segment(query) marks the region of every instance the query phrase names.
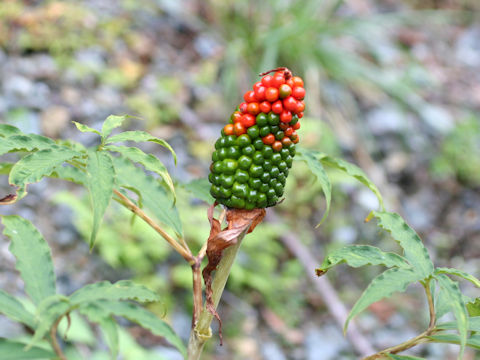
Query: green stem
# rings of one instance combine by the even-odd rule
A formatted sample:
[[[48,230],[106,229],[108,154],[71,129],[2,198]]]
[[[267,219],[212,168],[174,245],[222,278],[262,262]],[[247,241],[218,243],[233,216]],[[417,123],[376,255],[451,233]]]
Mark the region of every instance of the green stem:
[[[67,360],[67,359],[63,353],[61,348],[57,340],[57,329],[60,322],[63,316],[62,314],[55,322],[52,327],[50,331],[50,335],[52,346],[55,352],[58,356],[60,360]]]

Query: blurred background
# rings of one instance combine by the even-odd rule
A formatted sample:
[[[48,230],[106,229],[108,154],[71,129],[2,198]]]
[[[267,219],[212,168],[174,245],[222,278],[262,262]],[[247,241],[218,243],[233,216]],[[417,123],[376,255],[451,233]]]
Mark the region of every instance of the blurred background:
[[[301,145],[346,158],[362,167],[386,198],[387,210],[398,211],[421,236],[437,266],[456,267],[480,277],[480,3],[476,0],[334,0],[267,0],[263,1],[197,0],[77,0],[73,1],[1,0],[0,5],[0,122],[14,125],[28,132],[95,145],[96,137],[78,132],[71,121],[77,121],[98,129],[109,114],[131,114],[128,129],[145,130],[170,142],[179,156],[178,166],[158,145],[145,145],[143,149],[160,157],[180,184],[207,177],[213,144],[230,115],[262,71],[284,65],[305,79],[307,112],[300,131]],[[339,173],[331,171],[334,187],[331,214],[321,227],[315,228],[325,209],[323,194],[304,164],[296,161],[286,187],[286,198],[244,242],[220,306],[224,329],[224,347],[215,335],[208,345],[204,359],[299,360],[357,359],[354,346],[344,336],[328,305],[328,294],[340,297],[334,306],[350,309],[371,279],[383,269],[375,267],[353,269],[342,266],[330,271],[319,287],[311,277],[326,251],[347,244],[368,244],[398,252],[397,244],[373,225],[362,221],[378,205],[372,192]],[[161,293],[162,303],[151,306],[185,339],[189,336],[192,305],[190,268],[142,221],[131,221],[131,214],[112,203],[108,210],[92,255],[87,244],[91,223],[89,201],[83,188],[53,180],[45,180],[29,187],[29,195],[17,204],[0,209],[2,214],[17,213],[34,222],[52,247],[59,289],[67,295],[88,282],[131,278]],[[428,315],[421,288],[412,286],[407,292],[377,303],[356,319],[360,334],[377,350],[400,343],[426,329]],[[122,359],[180,359],[179,354],[148,332],[126,323],[121,338]],[[208,236],[207,204],[191,196],[187,187],[178,185],[178,206],[187,240],[197,250]],[[67,352],[69,359],[108,359],[108,350],[95,327],[90,328],[85,320],[73,318]],[[5,237],[0,244],[0,288],[21,295],[23,288]],[[409,353],[432,359],[455,359],[458,347],[437,344],[420,347]],[[0,337],[21,337],[26,330],[0,315]],[[11,192],[6,176],[0,176],[0,195]],[[462,282],[463,291],[471,297],[480,295]],[[464,359],[479,359],[470,349]]]

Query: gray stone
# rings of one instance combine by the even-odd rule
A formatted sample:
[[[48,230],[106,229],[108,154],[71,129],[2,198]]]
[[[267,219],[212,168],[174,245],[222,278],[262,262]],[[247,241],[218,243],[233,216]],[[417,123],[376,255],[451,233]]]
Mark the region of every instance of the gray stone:
[[[386,105],[386,106],[372,110],[366,115],[368,124],[370,129],[373,134],[378,135],[383,135],[387,133],[395,133],[402,132],[405,128],[405,115],[401,113],[400,109],[392,105]]]
[[[339,359],[339,355],[340,351],[348,346],[348,344],[340,330],[334,326],[328,325],[320,329],[316,327],[307,330],[305,341],[306,355],[306,360],[314,360],[323,359],[321,360]]]
[[[419,110],[422,118],[434,131],[441,134],[445,134],[452,130],[454,126],[453,118],[449,112],[444,108],[438,106],[432,105],[426,105]]]
[[[261,347],[261,352],[264,360],[286,360],[286,357],[283,352],[279,345],[277,343],[270,341],[268,341],[263,343]]]
[[[469,66],[476,67],[480,66],[480,26],[475,26],[463,32],[458,39],[455,51],[455,55],[458,61],[464,64]]]

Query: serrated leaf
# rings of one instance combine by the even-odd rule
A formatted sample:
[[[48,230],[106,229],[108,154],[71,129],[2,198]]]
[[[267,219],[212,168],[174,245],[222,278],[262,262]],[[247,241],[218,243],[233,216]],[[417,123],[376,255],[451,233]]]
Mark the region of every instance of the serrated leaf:
[[[102,138],[104,139],[109,136],[113,129],[117,128],[117,127],[121,126],[128,116],[124,115],[125,116],[110,115],[104,122],[102,128]]]
[[[104,148],[110,151],[117,152],[134,162],[140,163],[144,166],[146,170],[154,172],[161,176],[167,185],[173,195],[175,200],[175,191],[174,187],[173,182],[166,168],[160,160],[151,154],[147,154],[137,148],[121,146],[108,145]]]
[[[105,339],[110,349],[112,360],[117,359],[119,346],[119,339],[117,325],[113,318],[110,316],[102,319],[99,323],[101,329]]]
[[[474,301],[470,301],[466,303],[466,305],[468,312],[471,317],[475,317],[480,316],[480,298],[476,298]]]
[[[21,134],[21,130],[18,128],[14,126],[6,124],[0,124],[0,136],[4,137],[8,137],[12,135],[19,134]]]
[[[11,151],[18,151],[22,150],[27,151],[32,151],[36,149],[40,150],[54,147],[56,145],[54,141],[46,137],[34,134],[18,134],[7,137],[0,142],[0,155],[4,154]]]
[[[395,268],[391,268],[374,278],[353,307],[346,320],[344,327],[345,332],[351,319],[364,310],[373,303],[382,299],[389,297],[396,292],[404,292],[409,284],[413,283],[422,279],[418,274],[411,269]]]
[[[182,341],[174,331],[168,324],[153,313],[143,308],[136,304],[127,302],[109,302],[100,301],[95,304],[101,307],[105,313],[109,313],[116,316],[120,316],[138,324],[144,328],[149,330],[154,334],[163,337],[173,345],[185,356],[186,354],[186,350]]]
[[[50,350],[45,349],[38,347],[33,347],[28,350],[25,349],[25,343],[18,342],[3,338],[0,338],[0,359],[7,360],[47,360],[54,359],[56,356],[54,352]]]
[[[0,312],[6,316],[16,321],[18,321],[32,328],[34,327],[35,321],[33,314],[26,310],[22,303],[16,299],[17,298],[0,289]]]
[[[388,357],[394,360],[425,360],[425,358],[415,357],[417,356],[401,355],[391,354],[387,354]]]
[[[368,264],[373,265],[383,265],[387,267],[391,267],[410,268],[410,266],[406,259],[394,253],[388,252],[384,252],[376,247],[365,245],[349,245],[351,246],[346,246],[331,252],[326,256],[321,266],[317,269],[317,273],[320,272],[324,273],[330,268],[341,263],[346,263],[350,266],[355,267],[360,267]]]
[[[436,342],[446,343],[457,344],[461,345],[461,339],[459,335],[455,334],[437,334],[439,335],[434,335],[427,337],[430,339]],[[465,345],[470,347],[476,349],[480,350],[480,335],[476,334],[467,339]],[[461,359],[460,355],[459,354],[459,359]]]
[[[468,329],[469,331],[473,331],[480,332],[480,317],[478,316],[476,317],[469,317],[468,322]],[[458,324],[454,321],[450,321],[452,322],[448,322],[436,325],[436,328],[446,330],[454,330],[458,329]]]
[[[3,233],[11,239],[11,243],[9,249],[16,259],[16,268],[20,273],[25,285],[25,291],[36,305],[44,299],[56,293],[55,277],[50,248],[40,233],[28,220],[16,215],[10,215],[8,216],[2,216],[2,222],[5,228]]]
[[[57,166],[54,170],[50,175],[50,177],[56,178],[64,180],[73,182],[78,184],[83,185],[87,184],[87,176],[85,172],[75,167],[68,165],[64,165],[62,166]]]
[[[379,221],[378,226],[389,232],[392,236],[400,245],[404,251],[404,256],[409,262],[417,273],[425,279],[432,275],[434,270],[434,267],[427,250],[423,244],[421,239],[417,234],[398,214],[389,212],[381,212],[373,211],[372,213]]]
[[[37,326],[33,337],[30,341],[28,347],[32,346],[44,338],[58,318],[64,315],[70,310],[71,306],[68,298],[62,295],[56,294],[44,299],[37,307]]]
[[[173,155],[175,164],[177,164],[177,158],[176,154],[173,149],[165,140],[155,137],[144,131],[126,131],[108,138],[105,143],[108,144],[112,143],[129,141],[140,142],[153,142],[158,144],[168,149]]]
[[[211,196],[210,191],[210,184],[208,180],[204,178],[198,179],[192,181],[188,183],[182,184],[183,187],[195,197],[206,202],[208,204],[214,203],[215,199]]]
[[[445,274],[454,275],[462,278],[472,283],[476,286],[480,288],[480,280],[475,277],[472,275],[457,269],[451,268],[446,268],[440,267],[442,268],[436,268],[435,270],[435,274]]]
[[[302,149],[300,154],[299,159],[305,161],[308,166],[310,170],[316,177],[319,182],[323,192],[325,196],[325,200],[326,206],[325,212],[320,221],[317,225],[317,227],[321,225],[328,215],[330,210],[331,198],[332,187],[328,176],[325,170],[322,165],[321,160],[323,154],[316,152],[304,149]]]
[[[98,300],[116,300],[129,299],[141,302],[150,302],[159,300],[158,294],[142,285],[136,284],[129,280],[122,280],[113,284],[107,281],[98,282],[96,283],[87,285],[76,291],[69,297],[72,304],[77,305],[86,302],[92,302]]]
[[[73,122],[79,131],[84,132],[88,132],[95,133],[99,135],[101,135],[101,133],[99,131],[92,128],[84,124],[74,121]]]
[[[143,170],[138,168],[127,159],[122,157],[115,157],[113,160],[117,175],[117,186],[124,187],[130,189],[136,189],[135,192],[141,194],[141,201],[145,209],[152,213],[160,221],[173,229],[179,236],[183,233],[181,220],[175,205],[171,205],[171,201],[168,197],[167,193],[163,186],[154,178],[146,174]]]
[[[435,276],[440,286],[445,292],[446,297],[449,301],[450,307],[456,319],[457,324],[460,337],[460,352],[459,359],[462,359],[466,342],[467,336],[468,326],[469,328],[468,315],[467,310],[461,293],[459,288],[458,283],[452,280],[444,274],[439,274]]]
[[[9,179],[10,184],[19,188],[17,190],[18,200],[26,195],[26,188],[28,184],[38,182],[44,177],[50,175],[56,167],[60,165],[64,162],[78,156],[81,156],[82,154],[63,147],[53,147],[51,148],[37,151],[24,157],[14,165],[10,172]]]
[[[115,180],[115,172],[111,158],[111,157],[108,153],[100,151],[92,151],[88,153],[87,166],[87,181],[86,185],[90,195],[90,201],[92,205],[93,213],[93,222],[92,231],[90,239],[90,249],[93,247],[97,233],[106,210],[112,197]]]

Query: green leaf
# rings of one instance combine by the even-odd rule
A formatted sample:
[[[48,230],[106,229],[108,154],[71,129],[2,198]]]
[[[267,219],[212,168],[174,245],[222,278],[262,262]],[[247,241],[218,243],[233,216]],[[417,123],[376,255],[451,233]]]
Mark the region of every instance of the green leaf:
[[[76,291],[69,297],[72,304],[77,305],[86,302],[92,302],[98,300],[114,300],[129,299],[141,302],[150,302],[159,300],[158,294],[144,286],[136,284],[129,280],[122,280],[112,284],[107,281],[98,282],[96,283],[87,285]]]
[[[117,186],[133,189],[141,195],[141,200],[145,209],[149,210],[158,220],[170,227],[179,235],[183,233],[181,220],[176,207],[171,205],[171,202],[164,187],[154,178],[146,174],[143,170],[138,168],[127,159],[120,157],[113,158],[117,176]]]
[[[0,312],[13,320],[18,321],[30,327],[30,328],[34,328],[35,322],[34,315],[27,311],[20,301],[18,301],[15,297],[0,289]]]
[[[435,269],[435,273],[436,275],[441,274],[445,274],[454,275],[462,278],[469,281],[475,285],[476,286],[480,288],[480,280],[475,277],[474,276],[460,270],[452,268],[446,268],[440,267],[442,268],[437,268]]]
[[[12,135],[19,134],[21,134],[21,130],[18,128],[14,126],[6,124],[0,124],[0,136],[4,137],[8,137]]]
[[[88,132],[95,133],[99,135],[101,135],[101,133],[99,131],[92,128],[84,124],[74,121],[73,122],[76,126],[79,131],[84,132]]]
[[[203,178],[201,179],[197,179],[192,181],[188,183],[182,184],[183,188],[189,192],[195,197],[206,202],[208,204],[213,204],[215,200],[210,193],[210,184],[207,178]]]
[[[161,176],[167,185],[175,199],[175,191],[174,187],[173,182],[166,168],[160,160],[154,156],[150,154],[145,154],[144,152],[137,148],[121,146],[116,146],[110,145],[105,147],[105,149],[110,151],[117,152],[134,162],[140,163],[144,166],[146,170],[154,172]]]
[[[474,301],[470,301],[466,303],[466,305],[468,312],[471,317],[475,317],[480,316],[480,298],[476,298]]]
[[[409,284],[421,280],[418,274],[411,269],[395,268],[391,268],[374,278],[353,307],[348,316],[344,326],[344,330],[345,332],[351,319],[364,310],[373,303],[380,300],[391,296],[395,292],[404,292]]]
[[[461,339],[459,335],[455,334],[437,334],[439,335],[434,335],[427,337],[430,339],[436,342],[444,343],[459,344],[461,345]],[[476,349],[480,350],[480,335],[476,334],[467,339],[465,345],[470,347]],[[460,354],[458,359],[461,359]]]
[[[93,212],[93,222],[92,231],[90,239],[90,249],[93,247],[98,230],[113,193],[113,191],[115,180],[115,172],[111,158],[111,157],[108,153],[100,151],[92,151],[88,153],[87,166],[87,188],[89,191]]]
[[[28,350],[26,350],[24,343],[18,342],[3,338],[0,338],[0,359],[7,360],[49,360],[57,357],[53,351],[44,349],[39,347],[33,347]]]
[[[4,162],[0,163],[0,175],[8,175],[12,168],[14,164],[13,163],[9,163]]]
[[[391,354],[387,354],[388,357],[395,360],[425,360],[424,358],[416,357],[417,356],[401,355]]]
[[[142,131],[127,131],[110,137],[106,140],[106,144],[129,141],[140,142],[153,142],[159,144],[164,147],[168,149],[173,155],[175,164],[177,164],[177,158],[176,154],[171,146],[164,140],[153,136],[146,132]]]
[[[56,146],[54,141],[46,137],[34,134],[21,134],[8,137],[4,139],[0,142],[0,155],[4,154],[11,151],[18,151],[22,150],[27,151],[32,151],[36,149],[40,150],[43,149],[48,149]]]
[[[70,310],[71,306],[68,298],[60,294],[56,294],[44,299],[39,305],[38,304],[36,318],[37,316],[37,326],[33,337],[30,341],[28,346],[30,347],[44,338],[58,318],[66,314]]]
[[[64,165],[62,166],[57,166],[54,170],[50,175],[50,177],[58,178],[64,180],[73,182],[78,184],[83,185],[87,184],[87,174],[83,171],[75,167],[68,165]]]
[[[304,149],[302,149],[302,154],[300,154],[299,159],[305,161],[311,171],[316,177],[319,182],[323,192],[325,196],[326,208],[325,212],[317,227],[321,225],[328,215],[330,210],[331,198],[332,187],[328,176],[320,161],[324,154]]]
[[[468,322],[468,315],[467,311],[462,295],[458,286],[458,283],[452,280],[444,274],[439,274],[435,276],[435,277],[439,284],[442,289],[444,290],[449,302],[451,309],[455,316],[460,336],[460,354],[458,358],[462,359],[467,338],[467,333],[469,325]]]
[[[102,319],[99,323],[101,329],[105,339],[109,347],[111,352],[112,360],[117,359],[119,346],[118,331],[117,325],[114,319],[110,316],[111,317],[106,317]]]
[[[11,239],[10,252],[16,257],[16,268],[20,273],[25,285],[25,290],[35,304],[38,304],[44,299],[56,293],[55,277],[50,248],[40,233],[28,220],[16,215],[2,216],[2,222],[5,228],[3,233]]]
[[[121,126],[128,116],[124,115],[125,116],[110,115],[104,122],[102,128],[102,138],[104,139],[110,135],[113,129],[118,127]]]
[[[333,251],[326,256],[321,266],[317,271],[322,273],[326,272],[329,268],[341,263],[346,263],[350,266],[355,267],[360,267],[368,264],[373,265],[383,265],[387,267],[391,267],[410,268],[410,266],[406,259],[394,253],[388,252],[384,252],[376,247],[365,245],[349,245]]]
[[[109,302],[99,301],[94,304],[100,306],[104,312],[123,317],[149,330],[154,334],[163,337],[173,345],[185,356],[186,354],[186,350],[182,341],[170,326],[153,313],[143,308],[136,304],[127,302]]]
[[[468,324],[468,329],[469,331],[473,331],[480,332],[480,316],[476,316],[478,317],[469,317]],[[450,321],[452,322],[448,322],[436,325],[436,328],[440,329],[449,330],[454,330],[458,329],[458,323],[454,321]]]
[[[372,213],[379,221],[378,226],[388,231],[404,250],[404,255],[417,273],[424,279],[433,274],[434,267],[427,250],[423,244],[420,238],[417,234],[398,214],[389,212],[381,212],[373,211]]]
[[[40,150],[24,157],[15,164],[10,172],[9,179],[10,184],[20,188],[17,190],[18,200],[26,195],[26,188],[28,184],[40,181],[43,177],[51,174],[55,168],[64,162],[78,156],[81,156],[82,154],[63,147],[55,147],[48,149]]]

